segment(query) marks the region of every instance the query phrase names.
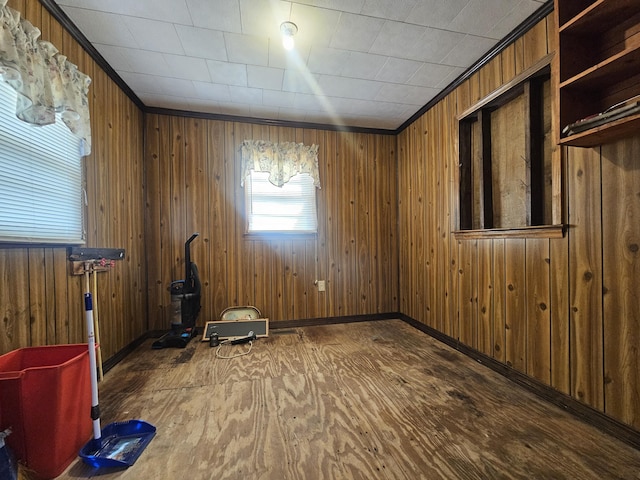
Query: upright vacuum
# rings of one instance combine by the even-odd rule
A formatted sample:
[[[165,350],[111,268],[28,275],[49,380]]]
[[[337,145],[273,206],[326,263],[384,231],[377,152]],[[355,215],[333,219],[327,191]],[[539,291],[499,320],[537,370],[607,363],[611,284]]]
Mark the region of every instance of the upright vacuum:
[[[190,340],[197,335],[196,322],[201,306],[200,302],[201,296],[201,285],[196,264],[191,262],[190,245],[199,234],[195,232],[185,243],[185,279],[172,281],[168,288],[171,295],[171,306],[172,310],[171,323],[171,330],[152,344],[152,348],[156,349],[169,348],[185,348]]]

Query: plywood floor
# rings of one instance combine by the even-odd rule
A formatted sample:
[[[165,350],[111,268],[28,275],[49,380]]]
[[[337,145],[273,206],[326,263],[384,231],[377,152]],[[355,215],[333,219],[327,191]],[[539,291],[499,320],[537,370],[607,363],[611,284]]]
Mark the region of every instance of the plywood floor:
[[[142,419],[155,425],[159,432],[134,466],[126,470],[95,472],[77,460],[58,478],[143,479],[441,479],[547,478],[562,479],[640,478],[640,452],[535,397],[501,376],[399,320],[274,330],[269,338],[256,342],[250,355],[232,360],[217,359],[208,344],[194,341],[184,350],[150,350],[150,340],[108,373],[100,387],[104,424],[117,420]]]

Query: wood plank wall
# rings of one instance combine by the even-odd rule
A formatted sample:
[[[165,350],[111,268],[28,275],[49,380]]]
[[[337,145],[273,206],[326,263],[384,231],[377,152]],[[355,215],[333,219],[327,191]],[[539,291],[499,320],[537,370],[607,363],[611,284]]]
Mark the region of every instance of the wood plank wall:
[[[125,248],[126,259],[118,263],[113,271],[98,274],[97,310],[101,326],[103,358],[108,358],[147,331],[145,240],[144,235],[143,114],[55,19],[35,0],[9,0],[8,6],[17,10],[42,32],[41,38],[50,41],[75,64],[92,78],[89,97],[92,129],[93,153],[85,159],[88,204],[86,213],[88,232],[87,246]],[[25,346],[86,342],[83,306],[83,277],[69,276],[66,247],[39,248],[0,248],[0,354]]]
[[[255,305],[272,323],[287,320],[397,312],[397,210],[395,136],[336,132],[311,129],[279,127],[151,114],[146,117],[147,215],[148,292],[151,329],[167,329],[170,324],[170,296],[166,288],[172,280],[184,278],[184,242],[194,231],[201,234],[191,245],[191,257],[198,267],[202,283],[202,308],[198,324],[218,318],[224,308],[240,305]],[[240,186],[240,161],[238,148],[244,139],[257,139],[278,142],[292,141],[319,145],[319,163],[322,186],[317,192],[319,225],[317,238],[284,239],[245,237],[243,190]],[[326,280],[326,292],[319,292],[314,284],[315,280]]]
[[[520,38],[398,136],[399,163],[400,303],[401,312],[483,353],[637,429],[640,423],[640,221],[640,135],[595,149],[568,148],[564,153],[564,220],[569,229],[562,239],[485,239],[456,241],[451,233],[458,226],[458,201],[456,189],[458,156],[456,116],[555,48],[554,20],[552,14]]]

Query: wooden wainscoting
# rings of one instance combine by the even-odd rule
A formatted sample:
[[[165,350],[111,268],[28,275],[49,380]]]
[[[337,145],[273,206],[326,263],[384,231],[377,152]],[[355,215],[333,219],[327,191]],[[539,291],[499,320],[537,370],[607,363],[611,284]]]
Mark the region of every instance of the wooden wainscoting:
[[[193,231],[201,234],[191,245],[191,258],[198,265],[203,287],[200,323],[218,318],[223,309],[237,305],[254,305],[274,324],[285,320],[397,312],[397,208],[395,136],[278,127],[150,114],[146,117],[147,219],[148,287],[151,329],[168,329],[170,297],[166,289],[170,281],[184,277],[183,244]],[[240,186],[240,157],[238,148],[244,139],[280,142],[293,141],[319,145],[319,164],[322,188],[317,191],[319,228],[317,236],[291,239],[246,237],[245,230],[243,190]],[[315,280],[326,280],[326,292],[319,292],[315,285]]]
[[[492,358],[630,426],[640,430],[640,296],[638,288],[640,284],[640,198],[640,134],[597,148],[554,147],[553,154],[564,156],[554,177],[562,180],[561,201],[553,203],[563,208],[564,237],[556,238],[483,238],[455,239],[452,232],[458,229],[459,206],[456,187],[458,179],[457,116],[537,61],[555,51],[555,21],[552,14],[520,38],[398,136],[399,155],[400,312]]]
[[[107,359],[147,332],[146,281],[146,268],[144,226],[143,116],[140,110],[97,65],[61,25],[35,0],[9,0],[8,6],[17,10],[42,32],[41,38],[50,41],[65,55],[92,79],[89,92],[93,147],[91,155],[85,158],[87,201],[87,247],[125,248],[127,257],[110,272],[98,274],[97,308],[100,318],[103,358]],[[39,345],[87,342],[83,307],[83,279],[69,274],[66,247],[2,247],[0,254],[0,354],[22,347]]]

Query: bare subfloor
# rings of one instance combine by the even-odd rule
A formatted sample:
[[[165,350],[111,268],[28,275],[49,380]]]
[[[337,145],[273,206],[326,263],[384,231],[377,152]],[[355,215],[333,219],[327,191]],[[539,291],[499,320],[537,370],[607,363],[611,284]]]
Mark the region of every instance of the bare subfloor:
[[[59,479],[91,478],[110,479],[308,479],[492,479],[496,478],[567,479],[640,478],[640,452],[543,401],[494,372],[399,320],[274,330],[268,339],[258,339],[249,355],[230,360],[216,358],[216,349],[194,339],[186,349],[151,350],[150,340],[110,371],[100,385],[103,425],[117,420],[142,419],[157,426],[157,434],[135,464],[127,470],[93,470],[76,460]],[[245,346],[225,347],[224,354],[239,353]]]

